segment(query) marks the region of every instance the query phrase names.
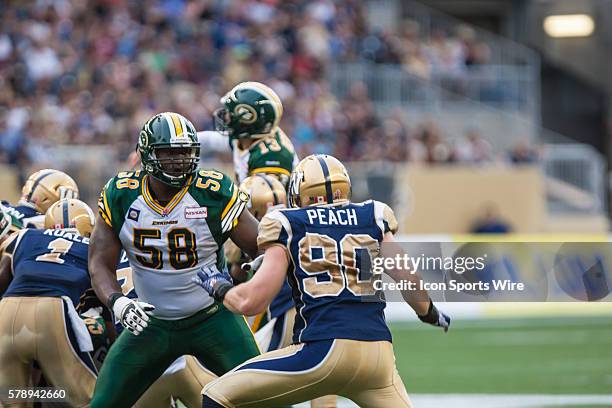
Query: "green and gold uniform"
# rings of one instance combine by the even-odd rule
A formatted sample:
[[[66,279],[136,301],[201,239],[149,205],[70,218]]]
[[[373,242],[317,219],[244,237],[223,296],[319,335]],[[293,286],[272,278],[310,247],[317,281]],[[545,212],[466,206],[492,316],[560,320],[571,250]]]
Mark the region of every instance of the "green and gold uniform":
[[[234,166],[236,173],[236,179],[240,183],[249,176],[259,173],[276,175],[286,187],[289,176],[294,167],[299,161],[294,149],[293,145],[284,132],[278,127],[276,131],[255,141],[248,149],[241,149],[239,146],[239,141],[235,139],[231,139]]]
[[[151,195],[148,184],[150,176],[141,171],[120,173],[105,185],[99,201],[99,212],[102,218],[115,232],[127,254],[133,275],[133,283],[140,300],[155,305],[148,327],[137,337],[125,329],[111,348],[100,372],[91,407],[131,407],[138,398],[164,371],[178,357],[188,354],[195,356],[217,375],[221,375],[246,360],[259,354],[255,340],[243,317],[234,314],[208,296],[192,279],[201,267],[212,264],[224,269],[223,244],[237,223],[248,199],[248,194],[238,189],[228,176],[215,170],[200,170],[174,197],[166,206],[160,205]]]

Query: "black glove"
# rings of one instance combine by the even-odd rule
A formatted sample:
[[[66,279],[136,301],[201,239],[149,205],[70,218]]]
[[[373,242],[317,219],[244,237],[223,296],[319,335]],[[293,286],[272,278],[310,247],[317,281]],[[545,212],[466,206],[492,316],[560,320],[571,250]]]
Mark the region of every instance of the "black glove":
[[[449,328],[451,320],[449,316],[446,315],[442,312],[437,309],[431,300],[427,314],[422,316],[418,316],[422,322],[430,324],[434,326],[442,327],[446,333]]]

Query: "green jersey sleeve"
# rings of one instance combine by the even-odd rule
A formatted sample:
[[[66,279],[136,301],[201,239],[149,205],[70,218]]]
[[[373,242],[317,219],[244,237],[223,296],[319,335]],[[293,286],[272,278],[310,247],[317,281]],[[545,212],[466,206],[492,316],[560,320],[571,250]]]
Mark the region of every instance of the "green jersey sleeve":
[[[125,219],[125,215],[132,203],[137,199],[141,192],[142,176],[141,171],[135,172],[123,172],[114,177],[109,180],[102,190],[98,202],[98,210],[99,214],[105,223],[113,229],[118,236]]]
[[[289,176],[297,160],[294,148],[290,140],[282,130],[278,129],[275,133],[256,142],[249,148],[250,154],[248,164],[248,169],[249,175],[260,173]]]
[[[200,170],[196,179],[190,188],[190,194],[195,198],[199,205],[207,208],[207,221],[216,239],[222,242],[229,236],[229,234],[237,224],[240,216],[249,200],[249,194],[237,186],[228,175],[216,170],[208,169],[204,170]]]

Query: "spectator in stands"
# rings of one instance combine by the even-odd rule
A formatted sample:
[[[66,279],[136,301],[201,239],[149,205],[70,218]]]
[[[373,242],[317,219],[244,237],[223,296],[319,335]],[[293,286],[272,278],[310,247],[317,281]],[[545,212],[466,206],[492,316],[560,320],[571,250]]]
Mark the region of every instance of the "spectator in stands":
[[[539,157],[539,153],[526,139],[522,139],[517,142],[512,149],[509,154],[510,161],[514,164],[532,164],[538,161]]]
[[[488,202],[483,205],[482,210],[482,215],[475,221],[471,233],[484,233],[488,234],[507,233],[513,231],[510,225],[500,214],[499,208],[494,202]]]
[[[211,129],[211,113],[218,105],[219,97],[238,82],[245,80],[262,81],[272,86],[282,98],[285,109],[282,127],[289,130],[302,157],[315,151],[332,152],[343,160],[376,160],[445,163],[452,159],[451,149],[433,123],[405,125],[401,114],[381,115],[375,108],[365,83],[354,83],[344,99],[334,96],[326,79],[326,69],[332,60],[348,62],[364,59],[375,62],[400,64],[408,71],[423,78],[440,76],[453,77],[465,70],[465,66],[486,63],[487,59],[478,51],[483,44],[468,30],[459,30],[456,36],[440,29],[427,39],[418,23],[406,20],[397,32],[390,30],[371,32],[367,29],[365,3],[357,0],[230,1],[155,1],[62,0],[57,2],[13,3],[0,12],[0,147],[0,162],[41,161],[46,147],[64,144],[104,144],[112,146],[126,158],[143,121],[155,112],[166,110],[183,112],[200,129]],[[517,152],[515,161],[526,160],[524,153]],[[369,145],[375,142],[380,146],[370,150]]]
[[[482,137],[477,129],[472,128],[467,130],[465,137],[465,139],[456,146],[453,153],[453,157],[454,161],[464,163],[483,163],[492,160],[492,148],[489,142]]]

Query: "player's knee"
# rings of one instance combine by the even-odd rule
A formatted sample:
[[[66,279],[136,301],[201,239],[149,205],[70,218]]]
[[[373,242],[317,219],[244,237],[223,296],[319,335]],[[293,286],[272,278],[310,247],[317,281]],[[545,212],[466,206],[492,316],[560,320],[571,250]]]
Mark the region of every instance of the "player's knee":
[[[225,408],[224,406],[218,403],[205,394],[203,397],[203,399],[202,408]]]

